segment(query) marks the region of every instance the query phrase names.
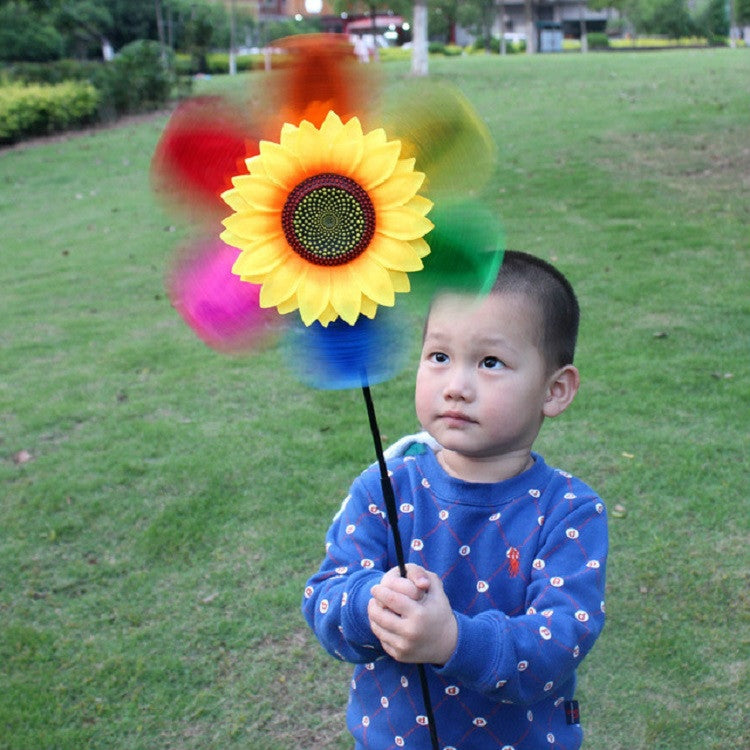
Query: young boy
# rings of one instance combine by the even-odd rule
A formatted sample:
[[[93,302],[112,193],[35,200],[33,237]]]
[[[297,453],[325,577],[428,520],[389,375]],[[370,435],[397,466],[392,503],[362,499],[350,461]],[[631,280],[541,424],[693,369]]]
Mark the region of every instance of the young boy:
[[[579,748],[583,739],[574,695],[576,668],[594,643],[604,624],[604,591],[607,533],[604,505],[590,488],[567,473],[551,468],[531,449],[545,417],[556,417],[569,406],[579,387],[579,373],[572,364],[580,311],[568,280],[549,264],[526,254],[507,252],[491,294],[479,299],[446,293],[435,300],[428,316],[416,382],[416,413],[429,438],[416,438],[403,455],[387,462],[399,510],[399,526],[408,562],[408,577],[400,577],[384,510],[378,470],[372,466],[355,481],[327,535],[325,560],[306,588],[302,611],[319,640],[333,656],[355,663],[346,720],[357,749],[415,748],[429,750],[432,746],[415,664],[425,664],[437,732],[442,750],[530,750]]]

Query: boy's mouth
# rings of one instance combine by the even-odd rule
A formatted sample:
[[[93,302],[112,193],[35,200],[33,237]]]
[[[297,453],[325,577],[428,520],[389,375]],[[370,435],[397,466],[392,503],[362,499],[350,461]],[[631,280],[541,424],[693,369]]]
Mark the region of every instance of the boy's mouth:
[[[450,422],[461,423],[467,424],[476,422],[474,420],[464,413],[459,411],[451,410],[452,411],[447,411],[440,414],[440,419]]]

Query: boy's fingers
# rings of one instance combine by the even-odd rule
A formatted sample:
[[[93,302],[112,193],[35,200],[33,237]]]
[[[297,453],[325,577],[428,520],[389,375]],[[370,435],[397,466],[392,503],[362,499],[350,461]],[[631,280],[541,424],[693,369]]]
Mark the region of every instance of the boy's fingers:
[[[390,587],[377,584],[371,588],[371,593],[376,602],[380,604],[384,607],[400,615],[403,614],[409,602],[413,601],[412,597]]]
[[[373,599],[386,608],[394,612],[401,617],[405,617],[411,610],[415,602],[419,601],[423,596],[423,592],[411,585],[407,591],[405,591],[377,584],[370,589]]]
[[[423,590],[412,581],[406,578],[397,577],[393,578],[387,578],[384,576],[380,583],[375,585],[383,589],[387,589],[403,595],[413,600],[419,600],[423,594]]]
[[[419,565],[413,563],[409,563],[406,565],[407,573],[407,578],[414,583],[415,586],[425,591],[429,588],[430,583],[429,572]]]
[[[398,614],[383,606],[373,599],[368,607],[368,615],[372,631],[380,640],[391,637],[399,625],[402,619]]]

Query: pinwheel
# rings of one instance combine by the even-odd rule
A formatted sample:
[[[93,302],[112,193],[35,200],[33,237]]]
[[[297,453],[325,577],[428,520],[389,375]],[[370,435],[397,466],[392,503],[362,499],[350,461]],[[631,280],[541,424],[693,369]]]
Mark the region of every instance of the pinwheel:
[[[491,283],[502,259],[502,239],[495,216],[476,198],[492,168],[494,149],[486,128],[465,99],[453,89],[423,82],[392,88],[382,102],[371,68],[357,63],[348,41],[336,35],[312,35],[276,42],[284,63],[281,70],[259,75],[265,103],[243,104],[216,97],[191,100],[176,109],[159,142],[153,160],[154,186],[163,197],[186,209],[200,236],[190,249],[177,252],[167,278],[170,297],[176,310],[204,343],[225,354],[248,353],[269,340],[303,353],[310,366],[297,376],[313,388],[362,388],[380,473],[386,511],[402,575],[406,574],[395,500],[387,471],[370,386],[394,376],[404,364],[402,337],[406,327],[400,299],[427,300],[438,288],[459,288],[480,294]],[[433,747],[438,746],[424,669],[419,667]]]

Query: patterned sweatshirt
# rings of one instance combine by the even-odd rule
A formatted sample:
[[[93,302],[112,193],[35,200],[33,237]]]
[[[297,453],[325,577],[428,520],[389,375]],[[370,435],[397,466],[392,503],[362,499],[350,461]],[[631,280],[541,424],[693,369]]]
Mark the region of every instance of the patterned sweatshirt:
[[[446,664],[426,667],[437,732],[442,750],[575,750],[582,743],[577,704],[573,702],[576,669],[603,628],[607,529],[604,505],[590,488],[569,474],[549,467],[537,453],[532,467],[514,478],[495,484],[469,483],[445,473],[432,450],[416,443],[407,455],[387,462],[399,510],[399,526],[407,560],[439,574],[458,622],[458,645]],[[302,608],[307,621],[328,653],[355,664],[346,721],[359,749],[382,750],[401,747],[428,750],[432,748],[416,666],[398,662],[386,655],[368,625],[367,606],[370,588],[397,562],[391,533],[387,523],[377,466],[372,466],[357,478],[327,534],[325,560],[305,588]]]

